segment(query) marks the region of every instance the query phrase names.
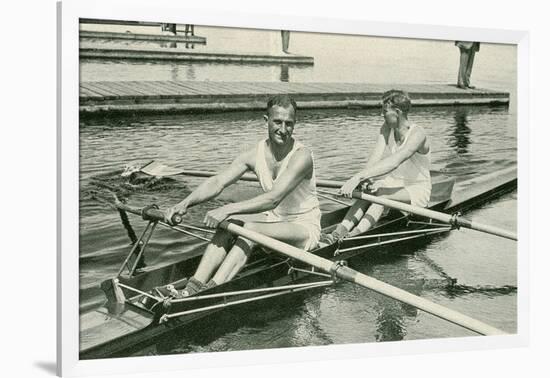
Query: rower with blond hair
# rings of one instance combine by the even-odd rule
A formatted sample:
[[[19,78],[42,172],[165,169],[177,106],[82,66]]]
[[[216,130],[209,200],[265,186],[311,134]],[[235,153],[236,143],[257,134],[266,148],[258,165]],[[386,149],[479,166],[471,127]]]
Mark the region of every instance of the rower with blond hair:
[[[423,128],[409,120],[408,116],[411,106],[411,101],[409,96],[406,92],[398,90],[391,90],[382,95],[382,114],[384,118],[384,122],[380,129],[377,142],[365,167],[349,179],[340,189],[340,194],[350,198],[352,193],[361,184],[367,184],[368,189],[372,194],[389,199],[407,203],[420,207],[427,207],[431,193],[430,161],[431,149],[430,142]],[[329,243],[366,232],[375,225],[383,214],[385,209],[382,205],[369,203],[363,200],[357,200],[349,210],[341,223],[337,225],[332,233],[322,235],[322,242]]]

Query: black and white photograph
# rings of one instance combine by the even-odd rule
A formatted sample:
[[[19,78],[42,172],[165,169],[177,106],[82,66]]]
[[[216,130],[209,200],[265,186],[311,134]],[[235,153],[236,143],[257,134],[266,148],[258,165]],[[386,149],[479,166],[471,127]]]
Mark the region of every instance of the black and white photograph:
[[[176,23],[161,19],[138,20],[79,18],[79,302],[79,359],[84,360],[111,358],[224,352],[421,340],[471,338],[516,334],[518,326],[517,230],[518,224],[517,45],[504,43],[392,37]]]

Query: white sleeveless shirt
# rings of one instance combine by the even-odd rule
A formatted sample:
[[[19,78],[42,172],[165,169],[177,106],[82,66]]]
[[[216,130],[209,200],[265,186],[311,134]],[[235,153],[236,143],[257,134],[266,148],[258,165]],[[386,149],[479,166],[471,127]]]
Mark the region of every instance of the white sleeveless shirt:
[[[312,175],[310,179],[305,178],[298,184],[296,188],[287,195],[276,208],[272,210],[273,214],[281,218],[291,220],[299,219],[305,216],[308,218],[314,213],[316,219],[318,213],[320,217],[319,204],[316,192],[315,167],[313,167]],[[304,146],[303,144],[295,140],[293,148],[282,161],[277,177],[273,181],[272,173],[268,168],[265,156],[265,150],[267,146],[267,140],[261,140],[258,145],[256,159],[255,172],[259,180],[259,182],[264,192],[269,192],[272,188],[274,183],[286,169],[291,158],[296,151]]]
[[[431,160],[431,148],[426,154],[422,154],[416,151],[410,158],[403,162],[400,166],[390,173],[390,176],[402,180],[405,186],[418,183],[422,183],[431,184],[430,170]],[[418,126],[412,123],[401,145],[398,145],[395,140],[395,130],[391,130],[390,133],[388,143],[388,147],[391,154],[395,154],[400,149],[404,146],[413,129]]]

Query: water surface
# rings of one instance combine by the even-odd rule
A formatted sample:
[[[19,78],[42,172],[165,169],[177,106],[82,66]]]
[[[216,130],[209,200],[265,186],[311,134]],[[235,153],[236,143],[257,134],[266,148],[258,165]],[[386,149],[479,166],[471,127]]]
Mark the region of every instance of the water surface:
[[[101,301],[97,283],[114,275],[128,251],[129,240],[116,212],[98,200],[108,184],[116,188],[137,206],[153,203],[165,208],[179,201],[200,183],[202,179],[180,178],[149,185],[132,185],[120,179],[118,174],[125,164],[142,164],[154,159],[178,168],[220,170],[238,154],[267,136],[261,111],[203,115],[164,115],[82,120],[80,124],[80,172],[81,178],[80,227],[80,281],[82,306]],[[229,311],[209,319],[199,328],[175,333],[137,354],[157,354],[233,350],[462,336],[470,336],[470,332],[392,300],[346,283],[333,287],[260,305],[245,311]],[[118,80],[185,80],[404,83],[455,83],[458,63],[458,50],[451,41],[410,40],[308,33],[291,33],[291,52],[315,57],[314,67],[291,67],[283,65],[239,65],[174,62],[143,62],[82,60],[81,81]],[[382,280],[511,332],[516,330],[516,292],[517,278],[516,243],[466,230],[460,230],[421,246],[383,249],[366,257],[351,260],[352,267]],[[424,128],[431,140],[434,167],[461,181],[513,165],[517,159],[517,139],[515,97],[516,50],[514,46],[483,44],[477,57],[471,82],[481,87],[510,91],[511,107],[453,107],[413,108],[410,119]],[[372,148],[382,121],[378,110],[346,110],[300,111],[294,136],[313,150],[318,178],[346,179],[364,164]],[[279,31],[253,31],[196,26],[195,34],[209,38],[207,46],[193,45],[196,51],[229,51],[239,53],[280,53]],[[201,242],[159,228],[151,243],[146,263],[153,266],[176,260],[181,254],[196,248]],[[516,228],[517,194],[512,193],[468,215],[479,221],[510,229]],[[250,184],[239,184],[217,199],[191,209],[187,221],[199,224],[206,210],[226,202],[246,198]],[[113,31],[153,31],[146,28],[100,26]],[[132,225],[138,232],[144,227],[138,218],[131,218]],[[448,290],[448,280],[457,280],[455,290]],[[96,40],[97,45],[114,43]],[[185,45],[179,45],[171,48],[186,49]],[[323,209],[332,205],[322,201]]]

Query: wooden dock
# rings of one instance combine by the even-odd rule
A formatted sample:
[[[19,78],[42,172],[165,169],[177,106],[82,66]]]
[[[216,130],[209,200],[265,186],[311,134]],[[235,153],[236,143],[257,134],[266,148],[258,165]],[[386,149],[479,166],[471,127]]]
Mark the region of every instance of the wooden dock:
[[[119,40],[145,41],[158,42],[180,42],[198,44],[206,44],[206,38],[198,36],[172,35],[154,34],[132,33],[107,32],[89,31],[81,30],[79,33],[79,39],[96,39]]]
[[[314,65],[314,61],[313,57],[282,53],[277,55],[261,54],[244,54],[203,52],[174,48],[129,46],[119,47],[110,47],[94,44],[80,43],[80,58],[119,60],[180,61],[223,63],[227,63],[268,64]]]
[[[265,109],[267,97],[277,94],[286,93],[293,96],[301,109],[348,108],[367,108],[380,106],[381,93],[391,89],[399,89],[407,91],[410,95],[414,106],[465,105],[505,105],[509,103],[509,93],[484,89],[460,89],[453,85],[372,84],[356,83],[319,83],[257,82],[138,81],[121,81],[117,82],[84,82],[80,84],[80,115],[90,115],[122,113],[216,112]]]
[[[159,26],[163,23],[157,22],[134,21],[122,20],[103,19],[83,18],[79,18],[79,24],[93,24],[114,25],[118,25],[141,26]]]

